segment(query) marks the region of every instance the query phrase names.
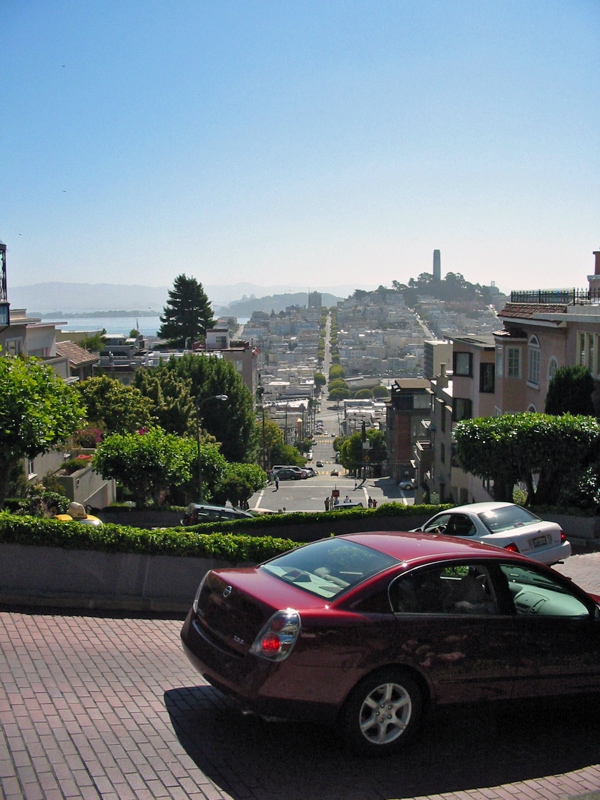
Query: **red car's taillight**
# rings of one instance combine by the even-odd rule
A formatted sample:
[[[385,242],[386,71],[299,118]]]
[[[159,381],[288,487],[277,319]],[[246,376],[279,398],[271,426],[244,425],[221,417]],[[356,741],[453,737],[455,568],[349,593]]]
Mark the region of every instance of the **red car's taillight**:
[[[565,533],[561,530],[560,533],[560,540],[561,544],[566,542],[567,541]]]
[[[516,553],[520,552],[518,548],[515,543],[512,542],[507,545],[503,548],[510,552]]]
[[[292,650],[301,630],[301,622],[299,613],[293,609],[287,609],[275,613],[266,624],[256,638],[250,649],[251,653],[266,659],[274,661],[281,661],[288,657]]]

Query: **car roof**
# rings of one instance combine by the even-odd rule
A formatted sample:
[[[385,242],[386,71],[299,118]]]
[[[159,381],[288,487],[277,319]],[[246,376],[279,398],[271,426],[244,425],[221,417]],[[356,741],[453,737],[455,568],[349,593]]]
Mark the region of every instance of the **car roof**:
[[[467,541],[460,538],[435,534],[416,532],[391,532],[382,531],[351,534],[344,535],[340,537],[377,550],[401,561],[426,560],[442,557],[453,558],[498,557],[501,551],[504,557],[511,560],[528,560],[520,556],[503,549],[478,541],[471,540]]]
[[[457,512],[467,512],[479,514],[480,513],[497,510],[501,508],[513,506],[515,504],[508,502],[496,502],[491,501],[487,502],[482,502],[457,506],[440,513]]]
[[[198,509],[202,509],[220,511],[226,511],[232,513],[246,513],[239,509],[232,507],[223,506],[219,506],[201,503],[194,503],[190,506]]]

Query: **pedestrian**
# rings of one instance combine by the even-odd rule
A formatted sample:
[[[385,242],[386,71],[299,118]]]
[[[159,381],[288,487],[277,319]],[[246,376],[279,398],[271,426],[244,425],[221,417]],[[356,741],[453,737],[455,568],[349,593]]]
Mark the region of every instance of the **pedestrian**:
[[[372,508],[376,508],[377,507],[377,503],[376,499],[373,499],[372,502]]]
[[[369,495],[368,500],[368,508],[372,508],[372,499]]]
[[[344,503],[349,503],[351,502],[349,497],[347,494],[344,500]]]
[[[325,509],[326,512],[329,511],[330,502],[329,497],[326,497],[324,501]]]
[[[275,484],[275,490],[277,491],[279,488],[279,479],[278,475],[275,475],[275,480],[274,478]]]

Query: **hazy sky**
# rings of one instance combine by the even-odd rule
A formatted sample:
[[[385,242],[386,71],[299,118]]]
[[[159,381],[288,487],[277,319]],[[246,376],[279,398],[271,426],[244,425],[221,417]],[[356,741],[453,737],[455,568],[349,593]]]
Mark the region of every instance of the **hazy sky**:
[[[260,285],[298,283],[313,288],[338,284],[389,285],[432,270],[433,249],[442,250],[442,272],[461,272],[469,281],[511,288],[585,286],[600,239],[600,4],[596,0],[149,0],[1,0],[0,5],[0,169],[0,238],[8,247],[8,287],[21,286],[50,280],[171,285],[177,274],[193,275],[205,285],[251,281]]]

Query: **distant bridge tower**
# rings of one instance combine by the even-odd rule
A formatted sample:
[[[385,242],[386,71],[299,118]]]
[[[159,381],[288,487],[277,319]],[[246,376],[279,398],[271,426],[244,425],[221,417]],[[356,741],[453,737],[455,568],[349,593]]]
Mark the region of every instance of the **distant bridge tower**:
[[[441,255],[440,250],[433,250],[433,275],[434,281],[441,281]]]

